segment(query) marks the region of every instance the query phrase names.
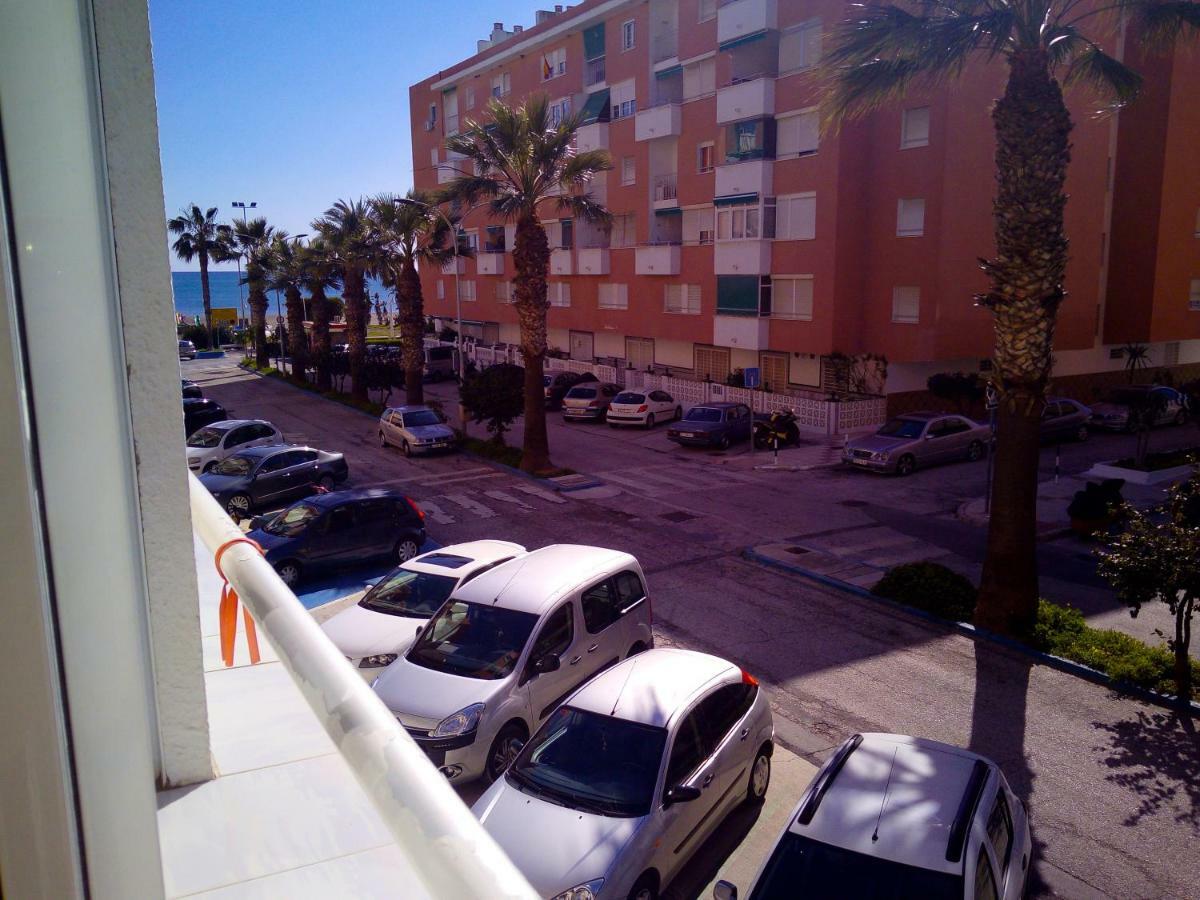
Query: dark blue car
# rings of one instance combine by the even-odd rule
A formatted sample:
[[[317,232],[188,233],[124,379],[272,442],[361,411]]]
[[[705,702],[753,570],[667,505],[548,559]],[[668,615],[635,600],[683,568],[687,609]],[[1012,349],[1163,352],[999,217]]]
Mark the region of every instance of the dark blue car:
[[[734,442],[751,438],[752,412],[744,403],[720,402],[693,407],[668,429],[667,435],[670,440],[685,445],[727,449]]]
[[[248,536],[262,546],[266,557],[286,584],[293,587],[304,577],[322,570],[338,570],[369,561],[384,560],[401,563],[417,555],[425,541],[424,514],[412,500],[398,493],[377,488],[352,491],[319,494],[296,503],[277,514],[255,520]]]

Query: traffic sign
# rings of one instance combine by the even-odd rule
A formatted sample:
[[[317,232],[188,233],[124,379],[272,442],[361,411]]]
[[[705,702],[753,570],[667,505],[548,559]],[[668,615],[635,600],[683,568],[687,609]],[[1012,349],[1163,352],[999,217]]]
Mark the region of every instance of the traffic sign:
[[[761,384],[761,370],[757,367],[750,367],[743,370],[744,386],[749,389],[758,388]]]

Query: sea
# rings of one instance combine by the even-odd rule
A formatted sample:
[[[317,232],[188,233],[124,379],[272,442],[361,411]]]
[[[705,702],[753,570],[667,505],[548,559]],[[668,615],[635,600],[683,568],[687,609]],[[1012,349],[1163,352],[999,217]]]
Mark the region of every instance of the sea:
[[[199,271],[172,271],[172,284],[174,304],[177,317],[182,316],[189,323],[203,316],[203,301]],[[250,314],[245,304],[247,287],[239,284],[239,274],[235,271],[209,271],[209,282],[212,308],[231,308],[239,310],[238,318],[245,318]],[[377,279],[368,279],[368,290],[373,299],[377,293],[381,299],[390,299],[390,295]],[[282,307],[285,298],[275,296],[276,292],[268,292],[270,303],[270,313],[274,315],[277,298]],[[329,296],[335,296],[337,291],[331,291]]]

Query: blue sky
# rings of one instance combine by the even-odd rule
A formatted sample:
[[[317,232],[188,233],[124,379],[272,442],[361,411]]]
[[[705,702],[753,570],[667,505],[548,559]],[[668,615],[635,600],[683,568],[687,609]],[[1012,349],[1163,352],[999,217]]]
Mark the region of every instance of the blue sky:
[[[453,4],[428,0],[304,0],[259,2],[151,0],[150,7],[166,212],[170,215],[193,200],[203,207],[218,206],[226,222],[232,217],[231,200],[256,201],[268,221],[294,233],[310,232],[308,223],[337,199],[408,190],[413,181],[409,133],[408,86],[471,54],[495,21],[532,26],[536,0],[460,0]],[[172,269],[197,268],[186,265],[172,257]]]

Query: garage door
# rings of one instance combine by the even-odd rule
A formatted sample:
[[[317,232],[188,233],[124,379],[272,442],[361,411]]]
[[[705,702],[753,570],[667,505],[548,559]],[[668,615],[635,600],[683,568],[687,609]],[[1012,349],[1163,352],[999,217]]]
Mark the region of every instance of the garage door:
[[[627,337],[625,341],[627,363],[638,371],[647,371],[654,365],[654,340],[634,337]]]
[[[788,358],[785,354],[762,353],[760,357],[761,379],[764,389],[770,392],[783,392],[788,386]]]
[[[570,359],[591,363],[594,359],[594,337],[592,332],[570,331]]]
[[[730,350],[726,348],[705,347],[697,345],[694,349],[694,368],[696,378],[700,380],[710,380],[724,385],[731,371]]]

